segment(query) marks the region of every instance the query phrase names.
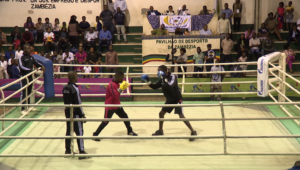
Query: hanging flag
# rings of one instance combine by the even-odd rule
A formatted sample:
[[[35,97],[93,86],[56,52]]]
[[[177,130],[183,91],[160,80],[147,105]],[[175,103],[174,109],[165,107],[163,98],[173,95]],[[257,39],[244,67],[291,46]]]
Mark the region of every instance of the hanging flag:
[[[219,15],[219,13],[220,9],[218,0],[215,0],[214,9],[214,14],[216,11],[217,15]]]

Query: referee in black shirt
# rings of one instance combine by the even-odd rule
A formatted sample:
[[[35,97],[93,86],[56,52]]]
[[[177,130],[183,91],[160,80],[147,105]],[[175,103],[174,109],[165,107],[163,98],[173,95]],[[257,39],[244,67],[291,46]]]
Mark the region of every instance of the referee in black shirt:
[[[33,65],[35,65],[37,67],[42,67],[43,72],[45,73],[45,67],[34,59],[34,57],[30,55],[30,46],[28,45],[24,45],[23,48],[23,57],[22,55],[19,59],[20,77],[23,78],[21,77],[25,76],[33,71]],[[21,95],[20,98],[21,102],[24,98],[26,98],[26,89],[28,90],[27,93],[27,95],[30,95],[32,91],[33,84],[32,84],[28,86],[28,87],[21,91]],[[22,80],[21,81],[20,83],[21,87],[21,88],[27,85],[27,80],[26,78]],[[33,77],[31,74],[28,78],[28,83],[32,82],[33,78]],[[25,107],[22,107],[21,110],[21,114],[26,114],[26,112]],[[30,103],[30,99],[31,98],[27,99],[29,105]],[[33,111],[37,110],[35,108],[31,110]],[[25,101],[22,103],[25,104]]]
[[[76,83],[78,79],[77,72],[73,71],[69,71],[68,74],[69,83],[63,87],[63,97],[64,103],[65,105],[74,104],[76,105],[81,104],[81,96],[78,87],[75,83]],[[74,121],[73,126],[74,124],[74,130],[77,136],[83,136],[83,122],[81,121]],[[73,118],[86,118],[84,113],[82,107],[74,107],[73,112]],[[77,139],[78,148],[80,154],[87,154],[84,150],[84,144],[83,139]],[[71,139],[65,139],[65,145],[66,149],[65,154],[71,154]],[[71,128],[70,123],[68,120],[66,123],[66,136],[71,136]],[[70,118],[70,108],[66,106],[65,110],[65,114],[66,118]],[[86,159],[89,157],[79,157],[79,161],[81,159]]]

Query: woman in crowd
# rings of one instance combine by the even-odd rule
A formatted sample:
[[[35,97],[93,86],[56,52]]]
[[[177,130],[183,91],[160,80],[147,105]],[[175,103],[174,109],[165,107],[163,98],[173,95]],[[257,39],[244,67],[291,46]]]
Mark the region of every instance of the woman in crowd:
[[[78,33],[80,30],[78,22],[76,20],[76,16],[72,15],[70,20],[68,29],[69,37],[69,41],[72,45],[72,47],[74,47],[78,49],[79,45],[78,36],[79,34]]]
[[[240,39],[237,41],[236,52],[238,52],[238,57],[242,56],[242,52],[245,51],[242,49],[248,49],[249,43],[249,41],[245,39],[245,35],[243,34],[241,34]],[[248,52],[246,52],[247,57],[248,56]]]
[[[287,57],[286,59],[286,63],[289,67],[290,71],[290,73],[293,73],[292,66],[292,64],[295,60],[295,56],[296,56],[295,52],[291,49],[290,48],[289,44],[285,44],[284,47],[284,53],[285,53]]]
[[[37,43],[39,43],[43,42],[43,34],[44,32],[42,20],[41,18],[38,18],[38,23],[35,24],[37,32]]]
[[[34,23],[32,21],[31,17],[27,17],[27,20],[24,24],[24,28],[28,28],[29,29],[29,33],[30,32],[33,34],[33,38],[36,39],[37,33]]]
[[[245,31],[244,35],[246,40],[249,42],[249,41],[252,37],[254,32],[255,34],[255,31],[251,28],[253,27],[248,27],[248,29],[249,30]]]
[[[18,26],[15,26],[15,28],[11,33],[11,43],[15,45],[15,49],[17,49],[17,46],[20,44],[21,40],[20,42],[21,34],[19,30]]]
[[[61,27],[60,24],[58,17],[57,19],[56,17],[55,22],[53,25],[53,32],[55,36],[55,40],[58,41],[58,39],[60,28]]]

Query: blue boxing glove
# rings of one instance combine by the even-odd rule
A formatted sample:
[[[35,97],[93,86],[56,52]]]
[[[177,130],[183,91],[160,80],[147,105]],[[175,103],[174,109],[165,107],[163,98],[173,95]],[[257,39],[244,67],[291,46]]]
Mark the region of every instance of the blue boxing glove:
[[[142,81],[146,82],[148,86],[150,83],[151,85],[151,82],[149,76],[146,74],[145,74],[141,76]]]
[[[161,79],[162,79],[166,76],[164,72],[162,71],[158,71],[157,76]]]

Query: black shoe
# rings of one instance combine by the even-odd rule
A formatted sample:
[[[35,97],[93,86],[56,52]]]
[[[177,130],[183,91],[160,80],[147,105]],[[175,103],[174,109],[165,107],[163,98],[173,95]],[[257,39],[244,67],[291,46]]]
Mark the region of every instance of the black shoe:
[[[157,130],[156,132],[151,135],[153,136],[159,136],[164,135],[163,131]]]
[[[100,142],[102,140],[98,139],[91,139],[97,142]],[[92,135],[95,136],[97,135]]]
[[[65,151],[65,154],[72,154],[71,151]],[[73,154],[79,154],[77,153],[73,152],[75,153]],[[69,157],[64,157],[67,158],[71,158]]]
[[[195,131],[193,132],[191,132],[191,136],[197,136],[197,132]],[[195,138],[190,138],[189,141],[195,141]]]
[[[86,159],[92,158],[90,157],[78,157],[79,160]],[[81,151],[80,154],[88,154],[84,151]]]
[[[132,131],[127,133],[129,134],[127,135],[132,136],[137,136],[139,135]]]

